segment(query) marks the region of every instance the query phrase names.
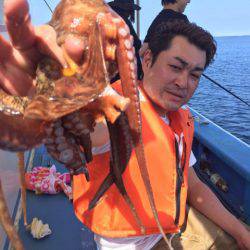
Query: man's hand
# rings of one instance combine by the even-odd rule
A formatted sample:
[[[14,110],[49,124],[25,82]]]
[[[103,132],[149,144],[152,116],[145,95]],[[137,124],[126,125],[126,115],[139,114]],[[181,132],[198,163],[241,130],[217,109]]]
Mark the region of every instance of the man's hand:
[[[56,34],[53,28],[49,25],[45,25],[38,27],[33,26],[30,19],[28,0],[4,0],[4,16],[6,25],[10,40],[10,42],[7,41],[0,35],[0,88],[1,88],[10,93],[16,95],[26,95],[33,89],[34,85],[35,70],[36,70],[38,62],[45,56],[49,56],[59,61],[63,66],[67,66],[63,56],[62,49],[56,44]],[[65,49],[70,56],[76,61],[80,57],[83,50],[82,43],[73,37],[66,38]]]
[[[189,168],[188,182],[189,184],[188,194],[188,198],[189,204],[195,208],[200,212],[211,220],[234,238],[239,246],[243,250],[250,250],[250,233],[243,224],[226,209],[221,203],[212,191],[202,182],[200,180],[197,176],[193,168]]]
[[[250,231],[248,231],[244,228],[242,228],[242,231],[239,231],[239,236],[235,238],[240,249],[243,250],[250,250]]]

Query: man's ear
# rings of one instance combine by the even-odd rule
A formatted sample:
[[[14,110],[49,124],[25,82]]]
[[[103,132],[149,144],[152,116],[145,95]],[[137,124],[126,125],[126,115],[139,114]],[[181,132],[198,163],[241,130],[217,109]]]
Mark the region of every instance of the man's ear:
[[[143,71],[147,69],[151,68],[152,64],[152,53],[150,49],[147,49],[144,54],[143,60],[142,61]]]

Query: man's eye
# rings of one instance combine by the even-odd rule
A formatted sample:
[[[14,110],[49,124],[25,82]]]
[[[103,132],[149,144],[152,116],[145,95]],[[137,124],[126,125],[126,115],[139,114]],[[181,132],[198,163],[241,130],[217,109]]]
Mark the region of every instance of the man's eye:
[[[181,67],[180,67],[176,65],[171,65],[169,66],[175,70],[181,70]]]
[[[200,77],[200,75],[192,74],[191,75],[191,76],[193,79],[198,80]]]

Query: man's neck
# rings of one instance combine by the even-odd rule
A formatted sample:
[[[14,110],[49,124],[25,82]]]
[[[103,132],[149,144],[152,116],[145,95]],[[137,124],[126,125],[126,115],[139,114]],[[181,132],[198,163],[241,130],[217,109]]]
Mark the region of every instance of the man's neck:
[[[165,9],[172,10],[176,12],[179,12],[178,6],[175,4],[167,4],[166,6],[165,4],[163,8]]]
[[[158,114],[159,116],[163,117],[167,116],[168,111],[167,113],[167,111],[163,109],[152,101],[153,100],[150,100],[152,105],[153,105],[153,106],[155,110]]]

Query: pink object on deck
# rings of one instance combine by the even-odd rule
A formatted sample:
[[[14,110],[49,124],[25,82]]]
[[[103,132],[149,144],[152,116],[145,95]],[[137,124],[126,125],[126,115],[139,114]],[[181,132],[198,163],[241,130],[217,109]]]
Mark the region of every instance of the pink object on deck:
[[[72,197],[72,189],[70,185],[70,174],[68,173],[64,173],[62,174],[58,172],[56,172],[56,167],[57,166],[53,165],[49,168],[47,167],[37,166],[39,167],[34,167],[31,172],[27,172],[25,175],[26,187],[27,189],[32,190],[39,194],[43,193],[48,194],[56,194],[62,191],[71,199]]]

